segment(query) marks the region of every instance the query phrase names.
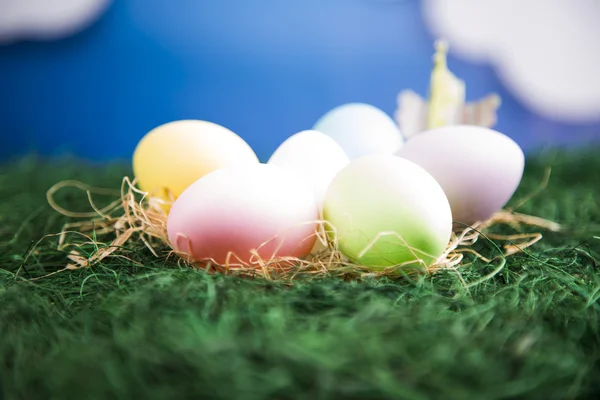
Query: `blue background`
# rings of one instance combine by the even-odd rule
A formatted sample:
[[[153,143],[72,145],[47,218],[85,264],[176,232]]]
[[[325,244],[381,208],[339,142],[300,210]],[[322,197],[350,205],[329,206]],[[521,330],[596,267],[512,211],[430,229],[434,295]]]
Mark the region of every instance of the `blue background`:
[[[411,89],[423,96],[427,94],[432,61],[434,38],[426,30],[418,1],[365,0],[181,0],[172,2],[153,0],[116,0],[104,16],[87,30],[65,39],[49,42],[22,42],[0,47],[0,159],[33,151],[45,154],[70,153],[93,160],[129,158],[138,140],[152,128],[168,121],[191,118],[208,120],[224,125],[240,135],[253,147],[260,158],[265,160],[283,140],[298,131],[311,128],[318,117],[335,106],[349,102],[365,102],[375,105],[391,115],[396,107],[396,96],[402,89]],[[496,129],[512,137],[528,152],[546,146],[580,145],[600,138],[600,121],[583,125],[560,123],[535,115],[518,102],[502,85],[491,67],[464,62],[452,56],[452,50],[448,62],[453,73],[467,82],[467,100],[477,99],[491,92],[499,93],[503,100]]]

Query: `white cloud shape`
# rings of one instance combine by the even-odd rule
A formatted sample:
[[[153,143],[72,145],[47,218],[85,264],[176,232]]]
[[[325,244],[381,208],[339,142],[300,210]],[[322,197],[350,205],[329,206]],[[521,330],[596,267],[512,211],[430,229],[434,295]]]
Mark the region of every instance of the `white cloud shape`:
[[[75,33],[85,28],[95,21],[106,9],[111,0],[0,0],[0,45],[24,39],[34,39],[38,40],[59,39]]]
[[[449,42],[451,52],[476,62],[488,62],[495,66],[499,76],[512,93],[533,111],[549,118],[572,122],[588,122],[600,120],[600,0],[451,0],[423,0],[425,21],[434,35],[446,38]],[[468,77],[461,77],[466,82],[468,90]]]

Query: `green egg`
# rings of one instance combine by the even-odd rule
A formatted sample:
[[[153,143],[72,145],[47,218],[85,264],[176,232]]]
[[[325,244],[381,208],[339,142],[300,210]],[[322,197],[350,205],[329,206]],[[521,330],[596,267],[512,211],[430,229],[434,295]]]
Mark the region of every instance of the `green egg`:
[[[339,172],[327,190],[324,201],[323,216],[328,225],[327,229],[329,237],[338,247],[341,252],[353,262],[376,270],[397,265],[428,266],[435,262],[445,251],[452,233],[452,218],[450,205],[444,191],[433,177],[417,164],[399,157],[386,155],[369,155],[353,161]]]

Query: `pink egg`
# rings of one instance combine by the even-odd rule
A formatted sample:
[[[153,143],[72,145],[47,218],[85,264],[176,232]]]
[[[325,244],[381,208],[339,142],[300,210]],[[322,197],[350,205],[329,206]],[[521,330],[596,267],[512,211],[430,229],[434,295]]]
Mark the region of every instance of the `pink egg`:
[[[276,165],[254,164],[252,165],[226,167],[207,174],[188,187],[173,204],[167,223],[168,236],[173,248],[183,256],[195,261],[205,261],[210,260],[219,265],[235,266],[256,264],[258,260],[251,253],[256,249],[262,261],[278,257],[291,257],[300,258],[308,255],[316,240],[315,232],[318,218],[318,205],[314,193],[305,181]]]

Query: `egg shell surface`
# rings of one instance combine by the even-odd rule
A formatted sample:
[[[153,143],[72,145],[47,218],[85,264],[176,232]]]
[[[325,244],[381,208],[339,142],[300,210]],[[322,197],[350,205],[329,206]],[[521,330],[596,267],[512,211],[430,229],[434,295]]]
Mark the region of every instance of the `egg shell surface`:
[[[337,107],[329,111],[318,120],[313,128],[333,138],[344,150],[351,160],[370,154],[393,154],[401,148],[404,140],[398,127],[392,118],[383,111],[371,105],[362,103],[349,103]]]
[[[396,155],[418,164],[431,174],[441,185],[451,205],[453,217],[458,226],[471,225],[478,221],[485,221],[507,204],[518,187],[523,175],[525,159],[523,152],[519,145],[506,135],[489,128],[474,126],[447,126],[426,131],[412,136]]]
[[[350,162],[349,158],[339,144],[332,138],[320,132],[312,130],[305,130],[292,135],[281,144],[271,156],[267,163],[279,166],[297,174],[307,181],[311,187],[316,197],[320,212],[322,212],[322,206],[326,191],[333,179],[340,170]],[[319,237],[310,253],[317,253],[327,247]],[[320,237],[325,237],[324,224],[319,224]]]
[[[238,165],[257,164],[259,160],[250,146],[240,137],[229,129],[211,122],[199,120],[181,120],[167,123],[157,127],[146,134],[137,145],[133,155],[133,171],[140,189],[165,200],[169,200],[169,191],[175,199],[188,187],[198,179],[211,172],[224,167]]]
[[[341,252],[354,262],[375,269],[402,264],[429,265],[443,254],[450,240],[452,229],[452,217],[449,203],[440,185],[422,168],[410,161],[391,155],[370,155],[354,160],[337,174],[327,191],[324,206],[324,217],[334,228],[327,230],[333,242],[337,244]]]
[[[332,138],[320,132],[312,130],[307,130],[295,134],[284,141],[271,156],[267,163],[280,166],[304,177],[308,180],[316,196],[318,202],[321,206],[326,190],[337,173],[351,161],[339,144]]]
[[[211,260],[219,265],[239,266],[255,265],[256,260],[250,251],[257,250],[261,260],[269,260],[275,257],[304,257],[309,253],[316,240],[315,233],[318,209],[314,195],[309,187],[302,187],[303,181],[299,181],[295,175],[275,165],[251,164],[244,166],[226,167],[208,174],[187,188],[173,204],[167,223],[168,237],[174,249],[195,261]],[[228,256],[230,252],[236,256]]]

